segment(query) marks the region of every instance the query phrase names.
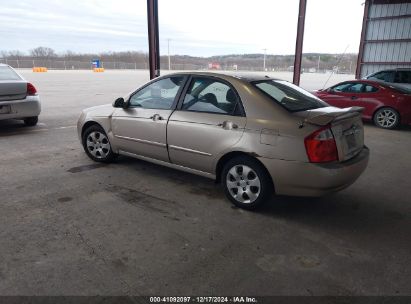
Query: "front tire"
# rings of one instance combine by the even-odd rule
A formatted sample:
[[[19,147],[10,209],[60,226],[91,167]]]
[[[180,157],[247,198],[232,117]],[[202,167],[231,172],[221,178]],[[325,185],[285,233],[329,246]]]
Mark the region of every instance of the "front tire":
[[[266,169],[256,160],[245,156],[241,156],[229,160],[225,165],[222,171],[221,181],[227,198],[235,205],[241,208],[251,210],[257,208],[268,200],[273,195],[273,183]]]
[[[28,117],[24,119],[24,124],[27,126],[33,126],[37,125],[38,121],[38,116],[33,116],[35,117]]]
[[[83,147],[87,155],[93,160],[97,162],[105,162],[107,163],[113,161],[117,155],[113,153],[111,145],[109,141],[108,137],[103,128],[98,125],[93,125],[88,127],[83,134],[82,143],[83,143]]]
[[[380,109],[375,113],[374,117],[374,121],[375,125],[381,128],[386,129],[394,129],[398,127],[400,123],[400,116],[398,112],[395,109],[386,107]]]

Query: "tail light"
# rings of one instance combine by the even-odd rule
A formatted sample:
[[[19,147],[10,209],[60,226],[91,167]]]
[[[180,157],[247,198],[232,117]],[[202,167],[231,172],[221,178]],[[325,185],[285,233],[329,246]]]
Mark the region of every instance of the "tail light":
[[[27,83],[27,95],[32,96],[37,95],[37,91],[33,84],[29,83]]]
[[[315,163],[319,163],[330,162],[338,160],[338,153],[336,144],[334,136],[331,130],[330,126],[325,126],[306,137],[304,141],[308,158],[310,162]]]

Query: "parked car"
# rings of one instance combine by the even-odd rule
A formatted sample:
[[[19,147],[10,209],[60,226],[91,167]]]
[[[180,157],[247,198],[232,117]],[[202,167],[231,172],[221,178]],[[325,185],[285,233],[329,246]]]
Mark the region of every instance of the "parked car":
[[[365,79],[379,81],[387,82],[388,83],[393,84],[411,89],[411,69],[401,68],[397,68],[399,69],[391,69],[379,71],[371,74],[365,77]]]
[[[37,124],[39,115],[41,110],[40,98],[34,85],[28,82],[11,67],[4,64],[0,64],[0,120],[11,119],[16,119],[23,120],[27,126],[33,126]]]
[[[90,158],[99,162],[110,162],[119,154],[133,157],[214,179],[222,184],[227,197],[237,206],[248,209],[256,208],[273,194],[300,196],[320,196],[346,188],[358,178],[367,166],[369,151],[364,145],[363,128],[361,117],[361,108],[340,109],[333,107],[300,88],[286,81],[255,76],[228,75],[203,72],[173,74],[157,78],[123,98],[118,98],[113,104],[90,108],[83,111],[78,121],[78,134],[85,151]]]
[[[329,104],[336,107],[342,108],[354,106],[359,106],[364,108],[362,115],[363,119],[369,121],[373,121],[376,126],[387,129],[393,129],[397,127],[401,124],[407,125],[411,125],[411,90],[386,83],[364,80],[354,80],[339,83],[325,90],[321,90],[313,92],[316,96],[325,101]]]

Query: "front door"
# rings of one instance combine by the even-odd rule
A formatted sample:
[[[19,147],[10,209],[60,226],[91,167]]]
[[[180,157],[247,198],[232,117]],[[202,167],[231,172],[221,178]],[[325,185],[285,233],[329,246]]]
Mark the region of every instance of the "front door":
[[[353,106],[353,102],[355,103],[360,98],[360,94],[362,91],[363,83],[347,82],[346,83],[340,84],[331,88],[328,93],[325,99],[328,102],[332,105],[340,108],[344,108]]]
[[[122,151],[169,162],[167,147],[167,122],[175,107],[177,98],[181,90],[185,80],[185,76],[173,76],[158,80],[146,86],[132,94],[128,102],[130,107],[124,109],[120,108],[115,110],[112,119],[112,127],[115,143]]]
[[[210,77],[193,77],[182,103],[176,111],[171,115],[168,126],[168,140],[170,161],[175,164],[210,173],[214,171],[215,160],[223,153],[238,142],[243,134],[246,123],[246,118],[244,114],[242,106],[237,94],[230,84],[218,79]]]

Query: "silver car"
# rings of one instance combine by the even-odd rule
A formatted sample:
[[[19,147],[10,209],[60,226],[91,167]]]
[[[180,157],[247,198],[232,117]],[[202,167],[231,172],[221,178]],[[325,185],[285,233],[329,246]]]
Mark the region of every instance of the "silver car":
[[[411,89],[411,69],[403,68],[398,68],[396,69],[391,69],[379,71],[366,76],[365,79],[384,82],[391,84],[393,84],[397,86],[406,88]]]
[[[253,209],[270,198],[272,194],[299,196],[319,196],[346,188],[356,180],[366,168],[370,152],[364,145],[363,125],[361,119],[362,108],[355,107],[343,109],[332,107],[304,90],[286,81],[257,76],[230,75],[202,72],[172,74],[155,79],[123,98],[118,98],[113,104],[90,108],[83,111],[78,121],[78,134],[85,151],[92,160],[103,162],[111,161],[119,154],[133,157],[214,179],[222,184],[227,197],[237,206],[248,209]]]
[[[32,84],[28,82],[11,67],[4,64],[0,64],[0,120],[11,119],[16,119],[23,120],[26,125],[33,126],[37,124],[39,115],[41,111],[40,99],[36,89]]]

